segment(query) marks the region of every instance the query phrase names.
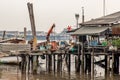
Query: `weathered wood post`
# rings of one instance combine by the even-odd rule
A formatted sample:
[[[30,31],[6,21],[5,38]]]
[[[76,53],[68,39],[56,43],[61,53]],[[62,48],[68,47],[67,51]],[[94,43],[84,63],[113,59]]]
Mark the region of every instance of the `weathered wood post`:
[[[48,54],[44,54],[46,55],[46,71],[48,71]]]
[[[75,70],[76,72],[80,72],[80,63],[81,65],[80,55],[76,55],[75,58]],[[78,56],[79,56],[79,57],[78,58]]]
[[[2,41],[3,40],[5,39],[6,31],[3,31]]]
[[[105,76],[107,73],[107,55],[105,55]]]
[[[31,74],[33,70],[33,56],[31,55],[29,55],[29,59],[28,63],[29,67],[28,65],[28,70]]]
[[[35,24],[34,15],[33,8],[33,4],[28,2],[27,4],[29,13],[30,20],[31,24],[31,28],[33,37],[32,42],[33,40],[32,46],[33,50],[36,50],[37,42],[36,31]],[[37,69],[37,56],[33,56],[33,73],[36,73]]]
[[[25,26],[24,28],[24,40],[26,40],[26,36],[27,32],[26,30],[27,30]]]
[[[35,54],[33,57],[33,74],[36,74],[37,73],[37,69],[38,63],[37,64],[38,59],[37,61],[37,56]]]
[[[81,44],[81,73],[84,74],[84,54],[83,45],[83,41]]]
[[[62,54],[59,53],[58,56],[57,69],[58,72],[61,72],[62,70]]]
[[[114,51],[112,51],[112,66],[111,73],[114,74]]]
[[[91,72],[91,54],[86,54],[85,57],[85,62],[86,60],[85,65],[85,73],[87,73],[87,71],[89,75]]]
[[[110,74],[110,56],[111,55],[107,54],[107,76],[111,75]]]
[[[26,55],[26,73],[29,73],[29,69],[30,71],[29,66],[30,68],[29,59],[29,55]]]
[[[92,59],[91,57],[92,61],[91,59],[92,63],[92,79],[94,80],[94,47],[92,47]]]
[[[50,54],[46,54],[46,71],[51,72],[52,70],[52,55]]]
[[[71,68],[71,54],[68,54],[68,71],[70,74]]]
[[[80,68],[81,60],[80,59],[81,49],[79,39],[78,37],[78,54],[79,55],[75,56],[75,68],[76,72],[80,72]]]
[[[114,72],[115,74],[119,74],[119,57],[118,53],[115,53],[114,56]]]
[[[53,54],[53,64],[54,74],[56,70],[56,56],[57,55]]]
[[[25,54],[21,54],[22,61],[21,62],[21,70],[23,74],[26,70],[26,59]]]
[[[52,55],[50,53],[48,56],[48,72],[52,71]]]

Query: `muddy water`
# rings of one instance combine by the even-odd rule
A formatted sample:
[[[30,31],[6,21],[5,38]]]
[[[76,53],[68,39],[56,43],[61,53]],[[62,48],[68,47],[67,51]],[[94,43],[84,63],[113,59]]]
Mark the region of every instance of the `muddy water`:
[[[55,72],[57,73],[51,73],[53,72],[49,73],[48,73],[45,71],[41,71],[37,74],[24,74],[26,73],[22,74],[18,66],[11,65],[13,66],[7,65],[0,65],[0,80],[120,80],[120,76],[118,75],[113,75],[115,76],[111,75],[110,76],[105,78],[105,76],[102,76],[94,77],[94,79],[89,76],[91,75],[83,75],[77,74],[73,72],[70,73],[72,74],[69,74],[65,71],[61,72],[63,73],[59,73]]]
[[[92,76],[89,74],[83,74],[85,75],[81,74],[75,73],[75,69],[74,68],[75,63],[73,60],[71,63],[71,73],[68,73],[67,70],[66,66],[63,67],[63,71],[58,73],[57,70],[54,74],[54,72],[48,73],[45,68],[46,67],[44,62],[45,62],[43,59],[42,64],[41,62],[38,68],[37,74],[26,73],[22,74],[24,73],[21,73],[21,71],[18,66],[14,65],[2,65],[1,63],[0,68],[0,80],[120,80],[120,76],[118,75],[113,75],[109,74],[111,75],[105,77],[104,70],[104,69],[96,65],[94,66],[95,68],[95,72],[94,77],[90,77]],[[74,57],[70,58],[74,60]],[[97,57],[96,60],[98,59]]]

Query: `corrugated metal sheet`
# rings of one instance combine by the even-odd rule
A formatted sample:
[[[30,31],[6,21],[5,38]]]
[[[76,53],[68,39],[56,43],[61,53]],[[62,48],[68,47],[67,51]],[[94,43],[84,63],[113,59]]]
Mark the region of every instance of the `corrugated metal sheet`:
[[[115,24],[112,28],[112,34],[117,34],[118,35],[119,34],[120,36],[120,24],[116,25]]]
[[[93,24],[91,25],[98,24],[109,24],[118,23],[120,20],[120,11],[115,13],[114,13],[106,16],[95,19],[89,20],[91,21],[84,22],[84,24],[89,25]],[[81,24],[82,24],[82,23],[81,22]]]
[[[74,32],[72,35],[89,35],[98,34],[102,32],[103,32],[109,28],[110,27],[81,27],[81,28]]]

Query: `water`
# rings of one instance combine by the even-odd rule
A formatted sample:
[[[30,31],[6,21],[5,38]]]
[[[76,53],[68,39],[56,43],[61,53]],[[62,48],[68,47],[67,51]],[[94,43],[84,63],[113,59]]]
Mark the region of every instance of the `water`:
[[[13,66],[9,65],[0,65],[0,80],[120,80],[120,76],[118,75],[116,75],[112,76],[112,75],[108,77],[108,75],[105,79],[104,76],[96,77],[93,79],[91,79],[90,75],[84,75],[74,74],[76,73],[72,74],[69,74],[65,72],[59,73],[51,73],[53,72],[49,73],[45,72],[41,72],[38,74],[22,74],[18,66],[12,65]]]
[[[54,72],[48,73],[46,70],[46,66],[45,61],[46,63],[45,59],[41,59],[39,56],[39,63],[40,65],[38,67],[37,74],[32,74],[28,73],[30,74],[26,73],[27,74],[23,73],[25,74],[21,73],[21,72],[20,68],[16,65],[5,65],[1,64],[0,67],[0,80],[120,80],[120,76],[118,75],[114,75],[114,76],[110,74],[109,76],[105,76],[104,69],[96,65],[95,66],[95,71],[96,71],[94,75],[94,79],[90,76],[92,75],[86,74],[79,74],[75,72],[75,62],[74,60],[75,56],[71,56],[71,72],[69,73],[68,74],[67,69],[66,64],[65,66],[63,61],[63,66],[64,66],[62,70],[64,71],[60,72],[57,72],[57,70],[54,74]],[[96,60],[103,58],[104,57],[99,58],[101,57],[96,57],[95,56]]]

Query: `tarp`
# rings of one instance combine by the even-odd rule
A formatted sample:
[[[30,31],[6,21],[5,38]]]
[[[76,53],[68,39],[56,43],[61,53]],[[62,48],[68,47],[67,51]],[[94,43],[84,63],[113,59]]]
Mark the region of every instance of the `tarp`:
[[[110,27],[82,27],[80,28],[71,34],[74,35],[91,35],[98,34],[102,32],[103,32],[109,28]]]

